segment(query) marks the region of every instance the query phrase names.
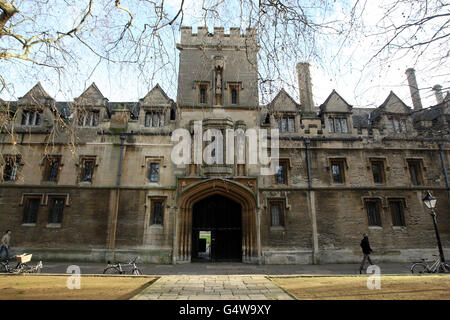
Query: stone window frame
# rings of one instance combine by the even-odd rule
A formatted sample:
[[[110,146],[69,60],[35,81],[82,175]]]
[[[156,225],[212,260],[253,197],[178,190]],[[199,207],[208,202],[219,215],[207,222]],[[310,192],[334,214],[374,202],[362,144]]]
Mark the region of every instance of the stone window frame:
[[[24,106],[21,111],[20,126],[27,127],[38,127],[42,126],[43,121],[44,107],[40,107]],[[25,122],[27,123],[23,124],[24,119],[24,115],[25,111],[27,113],[33,113],[34,115],[39,114],[39,124],[36,124],[36,116],[33,117],[33,123],[29,125],[29,115],[27,118]]]
[[[291,158],[279,158],[278,161],[278,165],[281,165],[281,163],[284,163],[286,167],[285,174],[284,173],[285,179],[284,183],[277,183],[277,176],[276,172],[273,176],[273,184],[276,185],[285,186],[289,186],[290,175],[290,171],[292,167],[292,165]]]
[[[211,88],[211,85],[209,81],[195,81],[195,85],[194,88],[196,88],[197,94],[197,98],[196,100],[198,105],[206,105],[210,104],[210,101],[209,92]],[[205,89],[205,100],[206,101],[202,102],[201,90],[204,89]]]
[[[345,114],[339,113],[330,113],[332,114],[327,114],[327,121],[328,133],[333,134],[343,134],[347,135],[352,133],[351,130],[350,124],[349,117],[346,112]],[[336,120],[339,120],[340,132],[336,132]],[[345,120],[346,128],[346,132],[343,132],[343,124],[342,120]],[[330,126],[330,121],[334,122],[333,123],[333,127]]]
[[[70,194],[68,193],[46,193],[43,197],[42,207],[43,206],[49,206],[49,198],[63,198],[64,200],[64,207],[70,207]],[[47,228],[61,228],[62,226],[62,221],[61,224],[51,223],[47,223]]]
[[[269,231],[285,231],[288,219],[288,212],[290,211],[291,207],[288,200],[287,196],[283,196],[279,195],[281,196],[269,196],[265,197],[263,205],[263,208],[266,210],[269,221],[268,220],[268,225]],[[272,221],[271,216],[271,208],[270,204],[273,202],[277,202],[282,203],[283,216],[284,226],[271,226]]]
[[[166,167],[165,160],[164,156],[150,156],[148,155],[143,157],[143,161],[141,167],[144,168],[145,173],[144,176],[144,184],[160,185],[161,181],[161,174],[162,170],[161,169]],[[149,174],[150,167],[151,163],[159,163],[158,176],[158,182],[154,182],[150,181]]]
[[[407,172],[409,179],[409,184],[414,187],[415,186],[426,186],[425,179],[425,173],[427,170],[427,166],[425,165],[424,158],[422,157],[408,157],[404,158],[404,168]],[[411,163],[414,162],[418,164],[419,174],[419,183],[416,185],[413,184],[410,169],[410,163]]]
[[[149,167],[147,172],[147,178],[148,178],[150,183],[159,183],[160,179],[160,162],[158,161],[153,161],[149,163]],[[154,172],[156,175],[156,177],[154,177]]]
[[[167,121],[166,120],[167,116],[165,108],[159,107],[152,107],[150,108],[145,108],[144,113],[144,127],[147,128],[161,128],[166,126],[167,125]],[[153,114],[158,114],[159,125],[157,126],[153,126]],[[147,125],[147,115],[150,114],[150,119],[148,127]]]
[[[23,207],[22,214],[22,219],[21,226],[30,227],[35,227],[37,224],[39,220],[39,210],[43,203],[44,194],[42,193],[23,193],[21,199],[19,206]],[[36,213],[36,221],[34,222],[25,222],[26,212],[27,208],[29,211],[29,200],[31,200],[32,199],[39,199],[39,206]]]
[[[274,128],[279,130],[279,133],[282,134],[293,133],[297,132],[296,123],[296,116],[295,112],[278,112],[273,115],[274,119]],[[286,131],[283,131],[283,119],[286,119]],[[293,121],[293,126],[291,131],[290,119],[294,120]]]
[[[1,155],[0,162],[0,182],[3,183],[14,183],[18,181],[18,176],[21,170],[25,163],[23,162],[23,158],[21,154],[4,154],[6,155]],[[17,166],[16,171],[14,177],[16,178],[13,180],[4,180],[4,172],[6,165],[7,159],[12,158],[14,157],[15,159],[14,163],[18,162],[17,163]]]
[[[361,198],[362,204],[362,209],[364,213],[367,224],[369,229],[382,229],[383,227],[383,217],[385,205],[382,197],[372,196],[366,196],[368,197],[363,197]],[[379,215],[380,225],[370,225],[369,222],[369,216],[366,203],[368,202],[376,202],[377,204],[377,208]]]
[[[50,196],[48,207],[48,209],[47,228],[61,228],[64,218],[64,209],[66,200],[64,196]],[[55,203],[54,199],[55,200],[62,200],[63,202],[62,208],[61,211],[61,222],[51,222],[50,220],[52,216],[52,210]]]
[[[387,172],[389,172],[391,168],[387,158],[385,157],[368,157],[367,160],[367,170],[370,171],[370,174],[372,182],[376,185],[386,185],[388,182],[387,176],[388,178]],[[383,165],[383,170],[382,174],[383,178],[383,182],[379,183],[374,182],[373,171],[373,162],[381,162]]]
[[[168,196],[166,195],[147,195],[146,199],[146,203],[145,206],[146,210],[145,227],[148,228],[159,228],[164,229],[167,224],[168,223],[164,223],[167,221],[166,213],[167,215],[168,201]],[[162,217],[162,224],[152,224],[152,213],[153,205],[152,205],[154,201],[163,202],[162,209],[163,210]]]
[[[77,173],[77,179],[79,184],[93,184],[94,182],[95,174],[96,170],[99,165],[99,160],[98,156],[94,155],[81,155],[79,158],[79,162],[75,164],[78,168]],[[82,181],[82,175],[84,167],[84,163],[87,161],[94,161],[94,163],[92,171],[92,176],[90,181]]]
[[[328,157],[327,161],[327,165],[326,169],[329,171],[331,184],[336,185],[346,185],[348,182],[348,176],[347,172],[349,167],[348,162],[346,157]],[[334,162],[339,162],[343,165],[339,167],[341,167],[343,171],[342,174],[343,181],[341,183],[335,182],[334,183],[334,179],[332,169]]]
[[[42,180],[40,181],[47,183],[53,183],[57,184],[59,180],[60,176],[60,171],[61,171],[64,164],[62,161],[62,155],[48,155],[43,157],[41,162],[40,164],[43,168],[42,176]],[[48,178],[47,175],[49,168],[49,163],[50,159],[55,159],[59,157],[58,173],[55,180],[49,180],[49,176]]]
[[[77,106],[75,116],[76,126],[82,128],[90,127],[91,128],[98,127],[101,121],[101,108],[99,107],[91,107]],[[80,125],[80,117],[83,116],[83,124]],[[90,115],[89,120],[88,122],[87,120],[87,115]],[[94,114],[97,114],[97,118],[95,118]],[[94,120],[97,120],[95,124],[94,125]]]
[[[387,128],[389,133],[406,133],[409,131],[408,128],[407,116],[403,115],[391,114],[387,114],[386,116],[387,124]],[[398,131],[395,125],[395,121],[399,122],[398,123]],[[404,127],[403,129],[403,125],[404,123]],[[392,122],[392,127],[391,125]]]
[[[269,223],[269,227],[270,231],[283,230],[287,229],[286,228],[287,220],[287,213],[288,209],[286,207],[286,202],[285,198],[268,198],[267,201],[267,207]],[[272,225],[272,207],[274,204],[279,205],[280,209],[280,224],[276,226]]]
[[[70,198],[70,194],[68,193],[46,193],[44,194],[43,195],[43,199],[42,204],[43,206],[47,206],[48,204],[48,198],[51,197],[64,197],[65,199],[65,206],[68,207],[71,205]]]
[[[227,82],[226,84],[226,88],[229,92],[229,104],[232,105],[240,105],[240,100],[241,92],[243,89],[243,87],[242,82]],[[237,96],[236,99],[237,99],[236,103],[233,103],[232,98],[232,94],[234,88],[236,91]]]
[[[386,208],[389,212],[391,221],[391,225],[394,230],[397,229],[401,230],[407,228],[406,219],[406,213],[408,208],[406,199],[403,197],[388,197],[386,200]],[[401,204],[401,211],[403,223],[403,225],[394,225],[393,217],[390,204],[392,202],[400,202]]]

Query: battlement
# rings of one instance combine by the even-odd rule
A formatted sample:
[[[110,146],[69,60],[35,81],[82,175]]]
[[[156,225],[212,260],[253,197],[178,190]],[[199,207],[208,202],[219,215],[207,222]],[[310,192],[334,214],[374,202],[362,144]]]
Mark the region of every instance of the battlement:
[[[257,42],[257,32],[256,28],[247,28],[245,34],[242,34],[240,28],[230,28],[228,35],[225,31],[223,27],[214,27],[214,32],[210,33],[206,27],[197,27],[197,33],[193,33],[192,27],[181,27],[181,39],[179,47],[201,46],[206,47],[215,47],[219,46],[223,48],[228,47],[237,48],[235,47],[244,48],[256,48]]]

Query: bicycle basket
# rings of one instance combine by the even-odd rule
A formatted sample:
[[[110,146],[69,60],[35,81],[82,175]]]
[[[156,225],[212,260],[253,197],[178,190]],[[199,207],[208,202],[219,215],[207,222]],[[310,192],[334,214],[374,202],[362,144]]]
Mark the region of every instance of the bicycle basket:
[[[26,263],[31,261],[32,255],[33,254],[29,254],[23,253],[25,254],[17,255],[16,257],[17,261],[21,263]]]

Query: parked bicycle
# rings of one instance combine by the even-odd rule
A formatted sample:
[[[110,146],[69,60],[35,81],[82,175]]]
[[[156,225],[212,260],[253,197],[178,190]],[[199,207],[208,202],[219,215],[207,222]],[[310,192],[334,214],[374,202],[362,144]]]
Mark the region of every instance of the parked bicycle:
[[[413,274],[434,273],[445,273],[450,272],[450,266],[446,263],[442,262],[440,256],[436,255],[432,255],[438,258],[431,264],[431,265],[426,262],[425,259],[420,259],[423,261],[413,263],[411,267],[411,271]]]
[[[9,264],[9,260],[3,261],[0,264],[0,272],[9,273],[13,273],[17,274],[24,273],[40,273],[43,267],[42,261],[38,261],[40,262],[35,266],[30,266],[26,264],[31,261],[32,255],[33,254],[22,253],[24,254],[18,255],[14,257],[18,262],[16,266],[12,268]]]
[[[142,273],[138,267],[137,268],[136,262],[139,258],[140,257],[135,257],[127,263],[123,264],[119,262],[112,264],[109,260],[107,263],[107,267],[104,269],[103,274],[126,274],[126,270],[123,267],[127,267],[131,266],[130,271],[131,275],[142,275]]]

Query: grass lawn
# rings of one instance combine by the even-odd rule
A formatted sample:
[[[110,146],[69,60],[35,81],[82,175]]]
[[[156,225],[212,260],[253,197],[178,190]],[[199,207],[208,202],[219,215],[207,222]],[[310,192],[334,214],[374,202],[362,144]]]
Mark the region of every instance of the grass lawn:
[[[381,288],[370,290],[367,286],[368,276],[310,277],[274,277],[270,279],[299,300],[375,300],[390,299],[388,300],[439,299],[450,300],[450,275],[418,275],[416,276],[381,276]]]
[[[5,300],[103,300],[118,300],[129,299],[137,294],[152,282],[156,278],[148,277],[125,277],[117,276],[107,277],[81,276],[81,289],[67,289],[66,282],[70,275],[64,276],[30,275],[2,275],[0,278],[0,299]]]

